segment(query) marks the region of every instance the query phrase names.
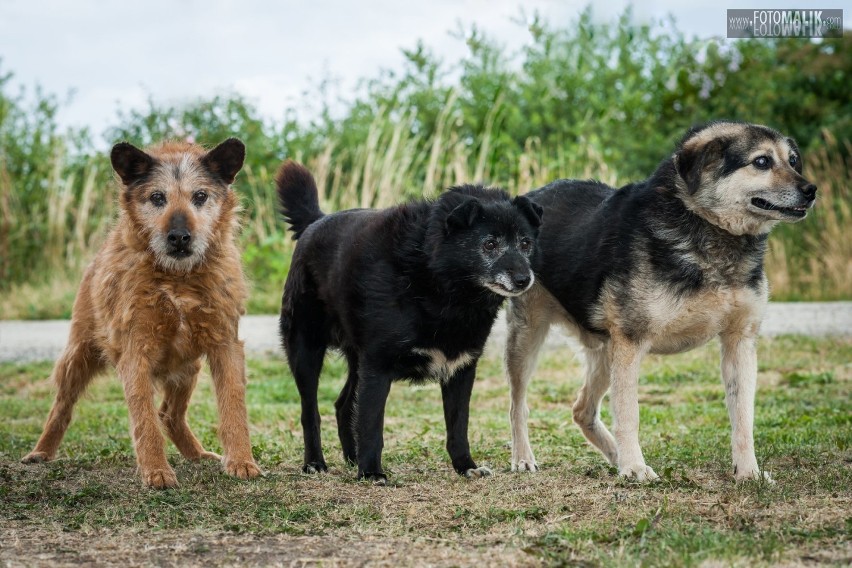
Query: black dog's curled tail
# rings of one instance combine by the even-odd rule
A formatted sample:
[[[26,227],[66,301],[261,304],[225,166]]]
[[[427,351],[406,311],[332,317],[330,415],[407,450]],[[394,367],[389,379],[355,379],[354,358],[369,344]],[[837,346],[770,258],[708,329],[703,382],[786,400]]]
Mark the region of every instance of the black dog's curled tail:
[[[287,160],[281,166],[276,177],[277,192],[285,220],[290,226],[294,240],[298,239],[310,224],[320,219],[324,215],[319,206],[317,186],[311,173],[303,166],[291,160]]]

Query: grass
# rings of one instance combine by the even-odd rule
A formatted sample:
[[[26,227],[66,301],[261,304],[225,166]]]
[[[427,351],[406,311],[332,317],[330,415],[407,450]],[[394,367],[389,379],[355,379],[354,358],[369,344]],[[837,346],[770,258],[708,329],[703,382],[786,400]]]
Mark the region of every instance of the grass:
[[[508,395],[498,354],[490,350],[482,361],[472,404],[471,441],[475,459],[496,469],[494,477],[470,482],[453,473],[444,446],[444,427],[437,385],[394,387],[386,416],[384,457],[392,482],[384,489],[355,481],[354,470],[343,464],[334,426],[333,400],[342,384],[345,366],[339,358],[329,358],[320,389],[324,444],[330,473],[314,477],[299,473],[302,449],[298,394],[282,360],[250,359],[248,397],[254,454],[267,475],[250,483],[225,477],[213,463],[190,464],[168,447],[181,484],[177,490],[158,492],[142,488],[136,475],[121,387],[113,376],[99,379],[80,405],[55,463],[24,467],[17,460],[33,446],[51,402],[50,363],[0,365],[0,561],[15,564],[113,562],[200,564],[289,564],[356,565],[371,564],[496,565],[753,565],[817,563],[848,564],[852,558],[852,339],[779,338],[761,340],[756,440],[759,461],[778,482],[734,484],[730,464],[729,429],[714,344],[683,355],[647,358],[640,386],[643,449],[648,461],[664,479],[650,486],[620,481],[571,423],[570,405],[579,386],[580,365],[566,349],[545,352],[530,393],[532,442],[542,469],[537,475],[509,473]],[[216,413],[209,379],[201,381],[190,410],[190,423],[207,448],[217,450]]]

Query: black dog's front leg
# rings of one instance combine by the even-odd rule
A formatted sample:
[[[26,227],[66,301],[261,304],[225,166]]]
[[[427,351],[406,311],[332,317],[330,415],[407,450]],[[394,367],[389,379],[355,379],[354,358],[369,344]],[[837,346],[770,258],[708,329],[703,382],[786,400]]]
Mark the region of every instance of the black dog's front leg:
[[[447,381],[441,383],[444,412],[447,431],[447,450],[451,458],[454,469],[460,474],[470,478],[475,477],[482,477],[491,475],[491,471],[485,467],[477,467],[470,454],[468,435],[469,407],[472,390],[476,372],[476,363],[458,371]]]
[[[359,373],[360,377],[357,386],[357,400],[355,421],[356,425],[355,430],[357,447],[358,479],[365,479],[373,481],[378,484],[385,484],[387,478],[383,471],[381,463],[381,457],[383,446],[383,428],[385,407],[391,384],[393,378],[387,373],[368,370],[362,365]]]

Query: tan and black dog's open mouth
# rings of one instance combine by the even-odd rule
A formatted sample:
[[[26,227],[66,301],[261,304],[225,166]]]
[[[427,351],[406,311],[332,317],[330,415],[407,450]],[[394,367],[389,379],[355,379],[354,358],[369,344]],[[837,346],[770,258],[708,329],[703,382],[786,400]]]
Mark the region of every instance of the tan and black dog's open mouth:
[[[807,206],[791,207],[784,207],[776,205],[762,198],[753,198],[751,201],[752,205],[761,209],[769,211],[777,211],[785,215],[796,217],[805,217],[807,210]]]

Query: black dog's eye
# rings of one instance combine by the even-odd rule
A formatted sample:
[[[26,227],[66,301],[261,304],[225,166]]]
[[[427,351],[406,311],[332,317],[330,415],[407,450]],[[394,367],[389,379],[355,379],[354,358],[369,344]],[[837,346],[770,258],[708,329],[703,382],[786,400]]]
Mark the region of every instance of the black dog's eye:
[[[795,168],[798,163],[798,156],[795,154],[791,154],[789,158],[789,162],[791,166]]]
[[[490,238],[483,243],[483,248],[485,251],[492,252],[497,249],[498,243],[496,239]]]
[[[149,198],[150,202],[157,207],[163,207],[166,203],[166,198],[163,192],[156,192],[151,194]]]
[[[193,194],[192,201],[195,206],[199,207],[205,203],[208,198],[208,194],[203,191],[198,191]]]
[[[759,156],[752,162],[754,166],[758,168],[763,170],[768,169],[771,167],[772,162],[770,158],[766,156]]]
[[[527,253],[532,249],[532,240],[527,238],[525,238],[521,240],[520,244],[520,248],[522,252]]]

